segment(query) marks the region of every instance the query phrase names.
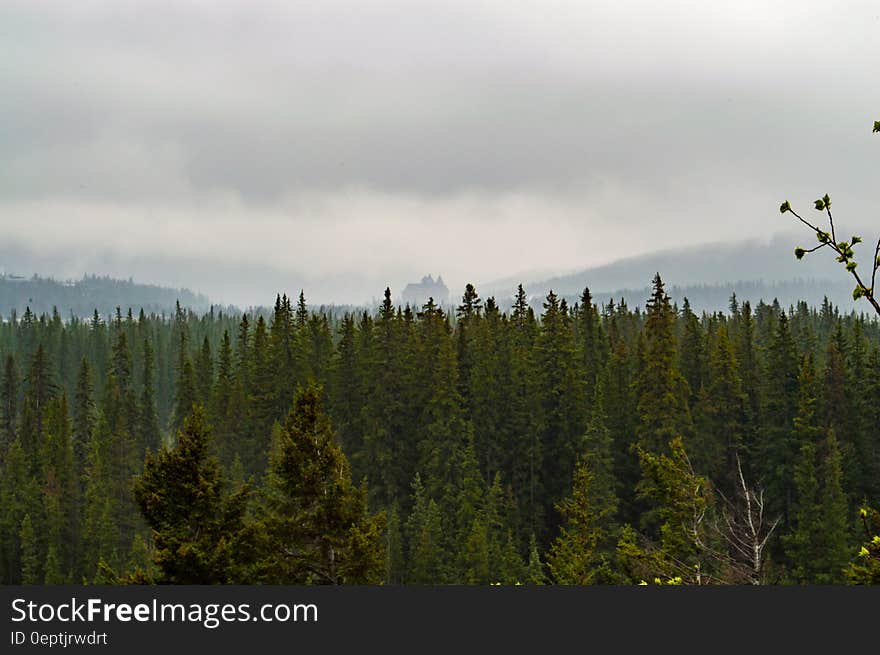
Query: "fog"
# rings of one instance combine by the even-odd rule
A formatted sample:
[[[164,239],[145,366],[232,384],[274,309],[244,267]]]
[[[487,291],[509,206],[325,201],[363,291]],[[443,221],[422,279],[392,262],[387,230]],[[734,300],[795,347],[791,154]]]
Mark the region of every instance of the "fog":
[[[842,225],[877,226],[878,202],[874,188],[880,144],[869,132],[880,113],[880,91],[873,68],[880,59],[880,10],[871,2],[529,2],[200,2],[5,2],[0,15],[0,270],[76,278],[88,272],[193,288],[220,302],[245,305],[271,302],[276,291],[304,291],[315,302],[363,302],[429,273],[442,274],[451,288],[540,271],[544,277],[667,248],[771,236],[792,226],[776,209],[783,198],[809,211],[810,200],[828,191]]]

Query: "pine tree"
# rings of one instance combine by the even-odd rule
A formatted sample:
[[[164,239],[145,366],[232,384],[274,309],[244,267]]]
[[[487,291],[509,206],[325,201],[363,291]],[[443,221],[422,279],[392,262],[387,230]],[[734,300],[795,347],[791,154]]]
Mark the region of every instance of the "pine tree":
[[[526,569],[526,584],[533,585],[542,585],[546,583],[546,575],[544,569],[544,564],[541,560],[535,536],[531,534],[529,548],[528,563]]]
[[[47,353],[41,341],[32,357],[26,380],[25,402],[22,420],[22,442],[28,452],[35,457],[39,444],[43,437],[43,420],[45,409],[58,390]]]
[[[413,491],[412,511],[406,524],[409,547],[407,578],[408,584],[438,584],[448,581],[449,569],[443,544],[443,519],[440,508],[434,499],[429,497],[421,481],[420,474],[416,474],[412,487]]]
[[[541,470],[543,455],[540,434],[534,428],[534,389],[537,384],[537,376],[533,374],[534,364],[532,356],[537,328],[534,313],[529,305],[523,287],[519,285],[506,335],[509,349],[509,381],[502,392],[506,409],[504,427],[507,438],[502,470],[505,479],[509,480],[523,516],[519,537],[527,540],[532,535],[544,532],[544,509]]]
[[[203,341],[194,366],[194,371],[196,394],[196,400],[206,408],[211,406],[211,393],[214,382],[214,363],[210,343],[206,335]]]
[[[405,566],[403,526],[401,524],[400,516],[397,506],[393,505],[388,511],[388,520],[385,535],[385,584],[402,584],[405,580]]]
[[[455,486],[456,464],[460,453],[466,448],[472,448],[472,426],[464,419],[461,396],[458,391],[458,372],[450,330],[443,311],[429,303],[421,314],[420,335],[424,378],[423,387],[426,397],[426,402],[420,418],[421,431],[419,435],[417,472],[422,473],[425,486],[432,497],[439,498]]]
[[[586,420],[583,402],[582,374],[576,366],[574,336],[565,301],[558,302],[556,295],[551,291],[546,298],[538,337],[535,344],[535,372],[538,377],[535,428],[541,438],[541,449],[544,456],[541,468],[541,476],[546,496],[545,510],[548,516],[554,511],[555,505],[570,489],[573,469],[578,456],[583,450],[583,437]]]
[[[232,494],[226,493],[226,482],[219,463],[209,456],[210,433],[201,407],[197,407],[186,420],[173,448],[147,454],[142,475],[135,480],[134,496],[144,518],[152,529],[155,546],[154,562],[158,569],[157,582],[176,584],[209,584],[242,582],[247,580],[238,560],[251,550],[244,540],[244,516],[248,491],[247,486]]]
[[[25,585],[33,585],[42,583],[42,579],[39,562],[40,562],[37,539],[30,514],[26,514],[20,526],[19,539],[21,546],[21,583]]]
[[[217,377],[211,395],[211,413],[215,426],[215,447],[221,462],[224,466],[229,467],[235,458],[235,444],[236,430],[235,409],[233,405],[235,394],[235,386],[233,356],[231,341],[228,331],[224,330],[218,355]]]
[[[310,378],[323,386],[329,382],[330,370],[334,346],[331,330],[327,315],[322,312],[311,314],[308,324],[308,342],[307,351],[309,355],[308,368]]]
[[[692,310],[688,299],[684,298],[682,312],[683,327],[679,360],[682,375],[688,383],[691,394],[691,402],[707,381],[707,373],[706,340],[700,320]]]
[[[153,348],[149,339],[144,339],[142,353],[143,358],[142,377],[142,386],[138,429],[139,431],[138,446],[140,455],[144,455],[146,451],[155,451],[161,446],[161,436],[156,408],[154,375],[155,368]]]
[[[791,516],[794,473],[793,468],[799,447],[793,440],[792,430],[798,405],[798,358],[786,316],[783,312],[779,317],[777,327],[771,339],[763,376],[761,399],[761,427],[757,449],[758,473],[765,486],[770,504],[767,509],[773,513],[782,513],[785,524]]]
[[[113,492],[112,473],[110,459],[111,430],[105,418],[101,415],[90,435],[86,455],[84,503],[82,532],[83,536],[81,570],[85,580],[93,580],[98,572],[98,566],[101,561],[114,569],[119,563],[118,541],[114,517],[118,514],[116,497]]]
[[[719,546],[712,543],[712,535],[705,517],[715,501],[708,481],[693,470],[681,438],[676,438],[669,443],[669,453],[656,454],[646,450],[638,450],[644,477],[639,484],[639,493],[654,504],[655,519],[659,525],[658,535],[655,542],[643,538],[639,540],[634,530],[627,525],[621,532],[617,555],[623,570],[633,582],[656,579],[699,585],[707,584],[717,579],[720,574],[711,555]]]
[[[637,428],[638,442],[642,449],[656,453],[665,452],[668,441],[680,436],[687,437],[691,430],[691,421],[688,403],[688,386],[678,369],[675,336],[673,331],[675,318],[668,296],[665,292],[663,283],[658,274],[654,277],[652,297],[649,301],[644,329],[645,345],[641,369],[638,373],[635,383],[639,421]]]
[[[729,496],[738,483],[738,457],[744,453],[747,398],[743,391],[732,344],[729,339],[726,326],[722,325],[718,330],[708,363],[708,382],[700,413],[704,416],[704,431],[697,435],[698,450],[703,457],[695,458],[698,468],[709,473],[723,488]]]
[[[817,582],[827,584],[838,584],[842,582],[845,566],[849,560],[851,552],[849,510],[843,488],[842,455],[833,429],[828,432],[824,448],[824,455],[820,469],[822,474],[822,489],[819,501],[819,516],[823,539],[822,556],[823,572]]]
[[[608,564],[600,552],[600,546],[607,538],[607,527],[614,511],[614,506],[607,503],[607,499],[602,499],[602,490],[597,488],[597,478],[588,461],[581,461],[575,469],[572,494],[557,506],[564,523],[559,535],[554,542],[548,557],[549,568],[555,580],[560,584],[585,585],[600,581],[607,575]]]
[[[260,520],[265,529],[263,539],[259,546],[260,558],[256,565],[258,578],[266,582],[293,584],[379,583],[385,576],[385,550],[382,542],[385,514],[372,515],[368,513],[366,487],[357,488],[352,485],[347,460],[338,446],[329,419],[322,408],[321,393],[314,383],[298,391],[292,411],[279,433],[270,462],[269,489]]]
[[[0,462],[11,444],[15,439],[18,414],[19,383],[17,369],[13,355],[8,354],[5,359],[3,371],[2,385],[0,385]]]
[[[456,356],[459,367],[458,371],[459,393],[465,401],[469,413],[474,408],[466,401],[470,398],[471,382],[471,372],[474,367],[476,354],[474,344],[475,334],[481,318],[482,303],[474,286],[468,282],[462,297],[462,303],[456,308],[456,316],[457,320],[455,329],[456,349]]]
[[[78,374],[74,399],[73,420],[73,431],[72,438],[77,471],[83,471],[85,466],[88,446],[91,437],[95,420],[95,411],[91,371],[87,360],[85,356],[81,361]]]
[[[41,458],[43,465],[43,502],[46,519],[45,540],[47,549],[51,551],[53,570],[46,566],[45,573],[48,582],[52,577],[53,584],[63,582],[69,572],[77,570],[80,555],[79,550],[81,525],[80,514],[82,507],[79,474],[80,470],[76,468],[72,437],[72,430],[66,393],[62,392],[47,408],[46,417],[47,436]],[[50,554],[47,550],[47,561]]]
[[[186,339],[182,334],[179,343],[177,377],[173,415],[172,429],[176,432],[182,429],[186,418],[193,412],[193,408],[197,401],[197,395],[195,373],[191,359],[186,351]]]
[[[363,387],[357,349],[357,330],[353,315],[346,311],[339,329],[339,340],[333,365],[332,386],[332,397],[334,401],[332,408],[332,415],[345,452],[352,453],[359,451],[362,447],[362,433],[359,426],[361,410],[366,401],[362,394]]]
[[[6,584],[20,584],[22,567],[19,534],[25,515],[37,516],[41,509],[40,487],[37,480],[31,473],[29,460],[19,439],[15,439],[8,450],[0,478],[0,561],[2,568],[0,579]]]
[[[577,331],[578,339],[578,349],[582,364],[584,397],[585,403],[591,404],[595,396],[597,383],[609,355],[597,309],[593,302],[589,288],[585,287],[580,300]]]
[[[818,500],[819,488],[815,462],[816,456],[816,445],[807,440],[801,447],[797,462],[794,467],[794,482],[795,496],[793,520],[793,530],[783,540],[787,557],[791,564],[789,576],[793,583],[812,583],[817,581],[821,572],[823,555],[820,549],[821,525]]]

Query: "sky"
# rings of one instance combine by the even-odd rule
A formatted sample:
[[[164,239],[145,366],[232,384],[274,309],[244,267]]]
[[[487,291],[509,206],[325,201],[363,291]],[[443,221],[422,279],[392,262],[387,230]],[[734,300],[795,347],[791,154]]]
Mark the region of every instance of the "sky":
[[[380,297],[386,284],[396,291],[427,274],[441,274],[457,296],[464,284],[577,270],[664,248],[772,236],[793,227],[776,209],[784,198],[808,212],[814,197],[831,193],[839,224],[880,231],[876,184],[880,137],[871,135],[872,120],[879,119],[880,4],[868,2],[666,0],[658,2],[540,0],[244,2],[79,1],[74,3],[0,1],[0,271],[72,277],[95,273],[195,289],[222,303],[271,304],[277,291],[304,292],[314,302],[357,303]]]

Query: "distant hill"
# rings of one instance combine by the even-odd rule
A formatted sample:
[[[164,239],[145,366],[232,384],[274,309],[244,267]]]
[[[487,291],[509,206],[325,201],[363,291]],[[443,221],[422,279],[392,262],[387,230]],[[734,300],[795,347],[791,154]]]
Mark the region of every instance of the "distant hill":
[[[768,242],[745,241],[733,244],[710,244],[698,247],[669,250],[619,260],[609,264],[551,278],[523,280],[524,288],[537,305],[550,289],[571,302],[579,297],[586,285],[594,297],[604,302],[611,298],[624,298],[630,306],[644,304],[649,295],[649,287],[655,273],[660,273],[672,298],[679,303],[686,295],[695,310],[713,311],[727,309],[729,296],[735,292],[740,300],[772,302],[776,298],[784,307],[802,299],[811,304],[821,303],[825,295],[844,310],[861,307],[854,304],[851,297],[853,282],[835,260],[822,253],[798,262],[792,253],[798,237],[776,237]],[[490,285],[479,288],[482,296],[495,295],[498,300],[513,298],[515,286],[504,287]],[[803,234],[800,241],[808,243]]]
[[[754,308],[761,300],[770,305],[776,299],[785,310],[804,300],[809,306],[819,307],[826,296],[844,312],[852,310],[868,311],[866,303],[854,303],[851,297],[852,286],[843,276],[837,280],[799,279],[774,283],[747,281],[711,285],[667,286],[666,290],[672,301],[681,306],[686,297],[694,310],[698,312],[728,311],[731,297],[735,293],[738,303],[749,301]],[[628,289],[593,294],[594,302],[605,305],[612,298],[616,303],[623,299],[629,307],[644,306],[651,293],[650,286],[637,289]],[[580,294],[564,296],[569,304],[578,301]],[[539,307],[539,298],[534,298],[534,305]]]
[[[7,274],[0,274],[0,315],[7,317],[15,310],[20,316],[28,306],[36,314],[49,313],[56,307],[64,319],[71,314],[81,317],[91,316],[96,308],[101,316],[113,314],[119,306],[125,313],[130,307],[136,314],[142,307],[146,313],[173,313],[177,300],[184,307],[198,311],[207,310],[210,305],[209,298],[186,289],[175,289],[106,277],[86,276],[76,281],[63,281],[35,276],[29,278]]]

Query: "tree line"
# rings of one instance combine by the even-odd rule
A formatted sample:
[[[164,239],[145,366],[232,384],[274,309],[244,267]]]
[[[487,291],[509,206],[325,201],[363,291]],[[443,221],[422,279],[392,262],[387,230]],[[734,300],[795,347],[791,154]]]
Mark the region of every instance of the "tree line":
[[[521,286],[509,308],[467,286],[456,309],[394,305],[388,289],[378,310],[333,314],[280,295],[271,311],[239,313],[176,311],[173,316],[129,312],[83,320],[27,311],[0,323],[0,583],[87,583],[734,584],[877,583],[880,577],[880,439],[880,323],[861,314],[842,314],[827,300],[820,308],[730,301],[729,311],[699,314],[671,303],[658,274],[645,307],[594,303],[588,288],[573,306],[550,292],[536,313]]]

